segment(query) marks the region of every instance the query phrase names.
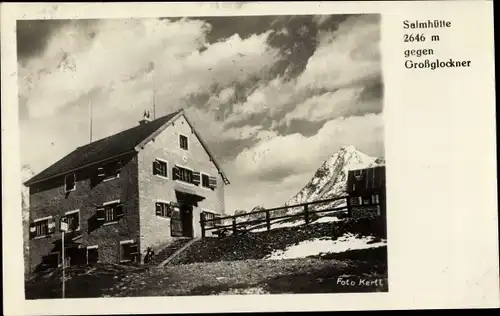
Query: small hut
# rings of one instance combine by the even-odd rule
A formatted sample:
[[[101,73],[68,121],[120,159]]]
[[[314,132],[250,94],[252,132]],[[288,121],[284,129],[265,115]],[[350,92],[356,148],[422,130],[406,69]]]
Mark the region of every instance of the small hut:
[[[377,166],[368,168],[349,171],[347,182],[347,192],[349,196],[348,201],[349,216],[354,218],[386,216],[386,197],[385,174],[385,166]]]

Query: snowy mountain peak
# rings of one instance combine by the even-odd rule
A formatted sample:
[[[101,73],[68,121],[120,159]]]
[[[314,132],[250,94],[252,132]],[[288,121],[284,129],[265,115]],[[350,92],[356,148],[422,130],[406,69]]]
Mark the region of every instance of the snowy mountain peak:
[[[358,150],[353,145],[348,145],[340,148],[336,153],[326,160],[323,164],[315,173],[311,180],[306,184],[304,188],[288,201],[284,205],[291,205],[318,200],[331,198],[345,194],[348,171],[352,170],[361,169],[384,164],[384,160],[379,158],[369,156]]]

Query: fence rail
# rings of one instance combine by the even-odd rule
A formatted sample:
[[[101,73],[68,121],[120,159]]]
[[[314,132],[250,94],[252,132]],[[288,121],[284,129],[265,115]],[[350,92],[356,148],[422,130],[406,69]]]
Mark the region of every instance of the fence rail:
[[[278,220],[282,220],[296,218],[304,218],[305,224],[311,223],[311,215],[321,213],[332,212],[349,211],[349,201],[348,196],[341,196],[333,198],[304,203],[260,210],[242,214],[206,219],[204,213],[202,213],[200,222],[202,235],[204,239],[207,231],[215,231],[216,234],[223,235],[230,231],[236,236],[239,232],[245,232],[264,227],[270,230],[272,225]],[[345,199],[345,206],[337,207],[328,206],[324,209],[311,209],[322,203],[331,203]],[[295,208],[302,208],[301,211],[291,214],[285,212]],[[258,216],[263,213],[262,218],[249,219],[253,216]],[[229,220],[231,224],[222,224]],[[241,221],[237,221],[238,218],[247,220]],[[286,214],[280,214],[280,211],[284,211]],[[272,217],[273,213],[279,215]]]

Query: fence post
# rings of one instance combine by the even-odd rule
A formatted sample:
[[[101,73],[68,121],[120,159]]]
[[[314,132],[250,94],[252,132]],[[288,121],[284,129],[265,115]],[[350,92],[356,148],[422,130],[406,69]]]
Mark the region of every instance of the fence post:
[[[309,210],[308,206],[310,205],[306,204],[304,206],[304,210],[305,224],[309,224]]]
[[[271,228],[270,221],[270,214],[269,210],[266,210],[266,225],[268,232]]]
[[[205,213],[203,212],[202,211],[200,215],[201,219],[200,222],[201,226],[201,230],[202,238],[205,238],[206,233],[205,228]]]
[[[232,224],[233,228],[232,226],[233,230],[233,235],[236,235],[237,233],[236,219],[234,216],[233,218]]]
[[[352,217],[352,207],[350,202],[350,198],[348,197],[346,198],[346,202],[348,217]]]

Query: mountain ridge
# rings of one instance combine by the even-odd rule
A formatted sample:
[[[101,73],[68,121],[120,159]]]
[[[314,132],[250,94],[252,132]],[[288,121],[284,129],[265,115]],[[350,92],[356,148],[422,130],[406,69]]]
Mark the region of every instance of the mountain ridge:
[[[383,158],[370,156],[362,152],[351,145],[343,146],[334,154],[324,161],[322,165],[317,169],[313,176],[306,185],[283,205],[288,206],[320,200],[332,198],[346,194],[347,175],[350,170],[362,169],[386,164]],[[345,201],[334,201],[331,206],[339,206]],[[301,207],[297,212],[301,211]],[[292,212],[296,213],[292,210],[288,210]]]

